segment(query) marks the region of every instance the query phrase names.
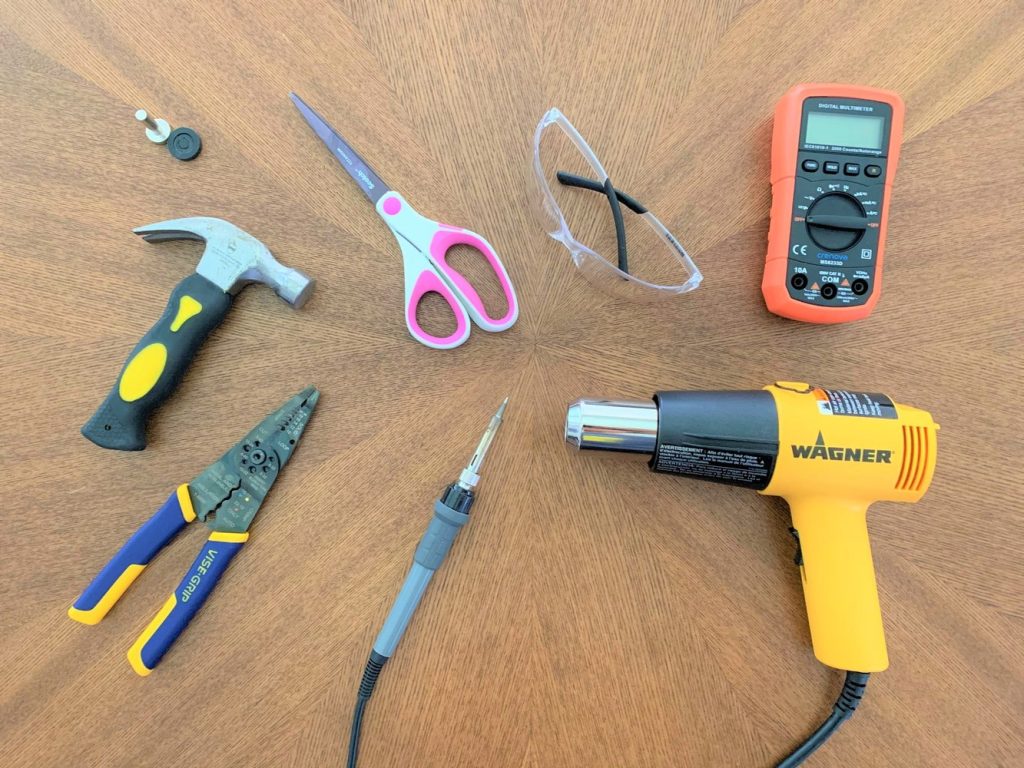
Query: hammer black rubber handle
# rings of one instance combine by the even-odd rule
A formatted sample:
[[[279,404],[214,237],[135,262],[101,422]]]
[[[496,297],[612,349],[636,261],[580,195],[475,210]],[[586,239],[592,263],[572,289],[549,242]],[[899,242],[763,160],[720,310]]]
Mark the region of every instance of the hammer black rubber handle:
[[[181,281],[172,293],[164,313],[133,350],[107,398],[81,431],[84,436],[101,447],[127,451],[143,450],[146,445],[146,423],[151,412],[168,398],[182,378],[195,353],[212,330],[222,321],[231,305],[232,297],[201,275],[193,273]]]

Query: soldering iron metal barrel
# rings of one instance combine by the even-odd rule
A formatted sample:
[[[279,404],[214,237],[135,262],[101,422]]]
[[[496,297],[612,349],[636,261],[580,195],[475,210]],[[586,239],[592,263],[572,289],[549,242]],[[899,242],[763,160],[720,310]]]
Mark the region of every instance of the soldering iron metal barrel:
[[[593,399],[580,399],[570,405],[567,410],[564,435],[566,442],[581,450],[588,449],[637,453],[651,455],[655,452],[658,430],[658,408],[652,400],[636,401]]]

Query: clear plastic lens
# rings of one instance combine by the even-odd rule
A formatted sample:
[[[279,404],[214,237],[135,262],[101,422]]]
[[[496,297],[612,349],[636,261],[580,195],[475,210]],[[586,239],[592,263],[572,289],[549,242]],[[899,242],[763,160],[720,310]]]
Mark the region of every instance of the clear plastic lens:
[[[545,230],[550,236],[555,237],[561,230],[563,225],[560,212],[554,202],[542,194],[539,194],[533,198],[539,205],[539,210],[544,226]]]
[[[608,176],[597,157],[565,116],[558,109],[551,109],[542,118],[535,133],[533,170],[537,187],[536,208],[546,232],[569,250],[575,264],[587,279],[603,290],[616,296],[645,301],[671,297],[695,289],[702,279],[699,271],[680,244],[651,212],[639,214],[622,205],[628,251],[628,273],[619,268],[614,221],[607,196],[602,192],[563,185],[556,176],[560,170],[603,184]]]
[[[569,220],[573,221],[577,228],[585,224],[597,225],[596,217],[581,215],[601,202],[600,195],[563,186],[557,179],[557,171],[565,171],[604,182],[607,176],[600,164],[588,149],[582,139],[559,111],[553,109],[547,113],[538,128],[535,139],[534,174],[538,184],[538,199],[545,215],[546,231],[555,239],[565,243],[565,238],[576,236],[586,242],[586,232],[569,232]],[[606,197],[603,204],[607,207]]]

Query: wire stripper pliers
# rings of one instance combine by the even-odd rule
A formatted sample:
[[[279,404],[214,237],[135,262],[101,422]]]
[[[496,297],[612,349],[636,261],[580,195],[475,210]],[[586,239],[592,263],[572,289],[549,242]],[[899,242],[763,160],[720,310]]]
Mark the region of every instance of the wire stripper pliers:
[[[126,654],[136,673],[148,676],[197,612],[249,535],[249,526],[284,465],[289,461],[319,399],[319,391],[310,385],[265,418],[255,429],[191,482],[181,485],[121,548],[68,610],[69,617],[84,624],[98,624],[157,554],[189,523],[199,518],[212,530],[207,542],[176,589]]]

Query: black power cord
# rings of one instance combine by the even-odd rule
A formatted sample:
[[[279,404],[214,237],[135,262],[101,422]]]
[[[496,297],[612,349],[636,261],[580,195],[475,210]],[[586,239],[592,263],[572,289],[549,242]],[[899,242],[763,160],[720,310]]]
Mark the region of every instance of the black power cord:
[[[850,718],[862,699],[869,677],[869,673],[847,672],[845,682],[831,714],[817,730],[786,758],[779,763],[777,768],[795,768],[800,765],[834,733],[844,721]]]
[[[360,685],[354,712],[350,737],[347,768],[356,768],[363,715],[367,703],[372,695],[380,673],[388,658],[372,651],[367,662]]]
[[[816,750],[826,742],[842,723],[849,719],[857,708],[864,694],[869,677],[869,673],[847,672],[845,682],[831,714],[818,729],[787,757],[778,764],[777,768],[797,768]],[[372,695],[379,675],[388,658],[372,651],[366,665],[360,686],[353,716],[348,755],[347,768],[356,768],[363,715],[367,703]]]

